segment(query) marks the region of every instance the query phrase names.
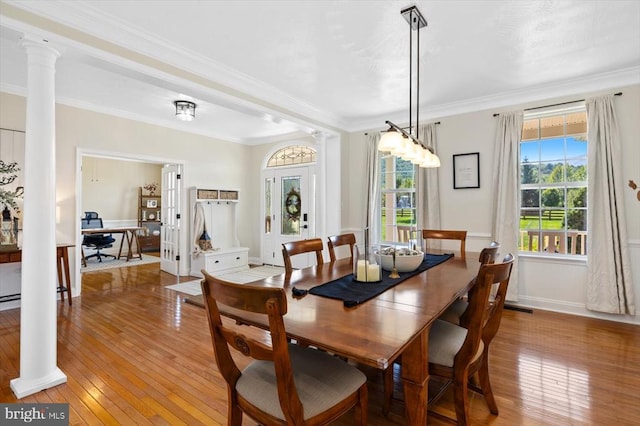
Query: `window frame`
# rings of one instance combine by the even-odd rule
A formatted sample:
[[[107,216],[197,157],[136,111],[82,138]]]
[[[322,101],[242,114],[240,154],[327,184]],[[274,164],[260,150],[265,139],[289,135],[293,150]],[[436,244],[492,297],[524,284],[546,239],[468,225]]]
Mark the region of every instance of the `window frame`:
[[[380,221],[380,242],[386,244],[399,242],[397,226],[406,226],[417,227],[416,194],[415,184],[417,175],[416,170],[416,166],[412,164],[411,175],[406,177],[411,179],[412,183],[411,187],[396,187],[398,171],[397,167],[399,161],[409,162],[391,154],[386,152],[381,152],[380,155],[380,216],[378,220]],[[389,223],[387,213],[389,208],[386,205],[386,201],[392,197],[396,201],[398,194],[409,193],[409,205],[406,207],[399,207],[397,202],[393,203],[392,210],[394,214],[392,216],[393,220]],[[409,209],[411,220],[407,223],[397,223],[398,213],[402,209]],[[384,183],[390,175],[393,179],[393,187],[385,188]],[[387,167],[390,161],[394,170],[390,173]],[[392,237],[388,239],[388,231],[391,231]],[[406,173],[404,170],[399,173]]]
[[[588,193],[587,175],[588,171],[588,135],[586,109],[584,103],[561,109],[525,114],[523,122],[522,136],[518,148],[518,203],[519,223],[518,251],[520,255],[578,259],[586,259],[586,239],[588,235],[586,201]],[[542,135],[540,120],[562,117],[562,134]],[[551,157],[547,158],[543,151],[545,141],[555,141],[562,140],[562,154],[561,158]],[[577,122],[568,123],[567,117],[573,114],[580,114],[583,118],[584,131],[579,132],[567,131],[568,124],[574,130]],[[541,181],[542,170],[547,169],[548,176],[553,174],[558,165],[562,163],[562,181]],[[524,144],[537,143],[538,156],[534,159],[529,158],[524,163],[523,150]],[[560,189],[558,205],[545,205],[545,190]],[[577,168],[584,167],[584,180],[569,180],[568,172],[573,164]],[[523,166],[528,165],[534,166],[535,182],[523,183],[524,173]],[[569,152],[574,141],[584,141],[585,145],[579,157],[572,157]],[[553,221],[554,212],[560,212],[561,228],[551,228],[544,226],[544,220]],[[524,205],[523,196],[527,190],[536,191],[537,202],[532,205]],[[524,139],[526,130],[532,131],[526,124],[537,119],[537,137]],[[537,214],[538,227],[523,225],[529,216],[523,212],[537,212],[531,220],[535,222]],[[571,229],[571,221],[582,229]],[[582,206],[569,205],[571,199]],[[550,252],[551,243],[555,249]],[[549,165],[553,165],[552,170],[548,170]],[[584,192],[575,191],[584,188]],[[555,195],[547,193],[546,197]]]

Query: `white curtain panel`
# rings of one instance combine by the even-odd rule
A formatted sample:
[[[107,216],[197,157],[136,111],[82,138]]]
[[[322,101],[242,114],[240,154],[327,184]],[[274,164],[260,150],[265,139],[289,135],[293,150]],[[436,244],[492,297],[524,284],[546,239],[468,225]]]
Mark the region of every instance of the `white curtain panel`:
[[[380,219],[381,214],[380,197],[380,157],[378,149],[378,143],[380,139],[380,134],[376,132],[367,136],[367,153],[366,176],[365,182],[366,206],[365,227],[369,229],[369,241],[375,243],[379,242],[381,238]]]
[[[619,131],[614,106],[613,95],[607,95],[586,100],[588,120],[588,166],[587,227],[588,231],[587,248],[587,309],[606,313],[635,315],[633,285],[625,219]]]
[[[501,114],[497,119],[493,166],[493,215],[492,238],[501,244],[501,257],[511,252],[515,257],[506,299],[512,301],[518,301],[518,237],[520,220],[519,211],[519,146],[521,139],[523,119],[523,111],[518,111]]]
[[[441,229],[441,216],[439,186],[439,178],[438,176],[440,168],[425,168],[417,167],[417,174],[415,182],[416,192],[417,230],[426,229]],[[420,127],[419,131],[421,136],[419,139],[428,147],[431,147],[437,154],[437,143],[436,124],[430,123]],[[425,250],[429,248],[436,249],[441,249],[441,240],[429,240],[428,245]],[[418,240],[421,241],[421,236],[418,236]]]

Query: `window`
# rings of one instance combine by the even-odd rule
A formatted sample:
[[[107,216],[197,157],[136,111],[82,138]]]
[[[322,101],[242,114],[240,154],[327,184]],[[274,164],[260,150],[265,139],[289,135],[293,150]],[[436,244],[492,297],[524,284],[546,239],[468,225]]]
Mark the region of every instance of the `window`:
[[[587,121],[586,112],[583,107],[578,110],[574,109],[551,115],[547,114],[525,115],[520,146],[520,227],[519,250],[523,252],[537,252],[573,255],[586,255],[587,183]]]
[[[414,178],[415,166],[410,162],[386,153],[381,153],[381,178],[381,242],[408,241],[400,231],[411,228],[416,229],[416,207]]]
[[[316,151],[312,148],[304,146],[288,146],[279,150],[271,156],[267,163],[267,167],[275,167],[293,165],[313,163],[316,161]]]

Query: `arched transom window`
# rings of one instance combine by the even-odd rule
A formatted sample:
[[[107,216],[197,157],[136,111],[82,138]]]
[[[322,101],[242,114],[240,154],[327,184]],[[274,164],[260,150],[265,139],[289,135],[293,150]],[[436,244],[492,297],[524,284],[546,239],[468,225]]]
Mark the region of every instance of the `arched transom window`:
[[[316,151],[312,148],[305,146],[299,146],[290,146],[280,149],[271,156],[267,163],[267,167],[276,167],[290,165],[294,165],[312,163],[316,162]]]

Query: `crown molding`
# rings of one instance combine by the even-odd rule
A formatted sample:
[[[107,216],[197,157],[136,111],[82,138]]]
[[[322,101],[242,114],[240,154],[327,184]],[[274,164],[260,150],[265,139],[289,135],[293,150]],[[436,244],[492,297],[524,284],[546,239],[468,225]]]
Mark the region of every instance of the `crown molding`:
[[[569,96],[584,96],[595,92],[627,86],[640,84],[640,67],[633,67],[625,69],[558,82],[511,91],[489,96],[475,98],[462,101],[432,106],[422,105],[420,120],[428,120],[492,109],[496,110]],[[356,132],[379,128],[386,128],[384,124],[385,120],[389,120],[402,123],[407,121],[407,113],[403,112],[352,122],[348,132]]]

